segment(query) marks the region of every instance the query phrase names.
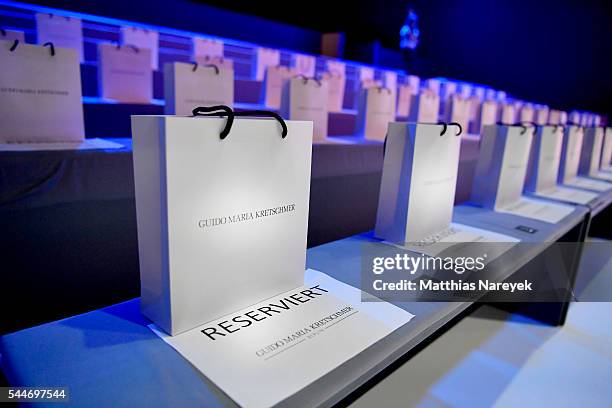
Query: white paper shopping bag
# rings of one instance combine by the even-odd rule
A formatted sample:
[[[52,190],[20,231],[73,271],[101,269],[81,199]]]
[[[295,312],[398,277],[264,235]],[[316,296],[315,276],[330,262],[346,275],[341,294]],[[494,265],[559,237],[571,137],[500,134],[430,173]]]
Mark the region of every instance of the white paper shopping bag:
[[[519,118],[519,122],[522,123],[529,123],[534,122],[535,114],[534,107],[530,104],[526,104],[521,107]]]
[[[426,88],[432,90],[436,95],[440,95],[441,87],[441,81],[435,78],[431,78],[426,80]]]
[[[599,169],[600,164],[604,132],[605,128],[599,127],[589,127],[585,129],[582,148],[581,152],[578,173],[587,176],[595,176]]]
[[[395,121],[396,106],[395,105],[395,95],[390,89],[379,87],[376,87],[362,90],[359,96],[358,103],[358,109],[356,123],[356,134],[370,140],[384,141],[387,133],[388,124]]]
[[[563,184],[564,184],[577,176],[584,135],[584,128],[577,125],[571,125],[565,128],[560,165],[559,177],[558,181]]]
[[[276,119],[236,118],[157,116],[132,116],[134,156],[134,169],[141,282],[141,308],[143,313],[169,334],[174,335],[302,285],[304,277],[309,199],[312,138],[312,125],[307,122],[284,121],[276,114]],[[234,115],[228,108],[220,113]],[[264,114],[258,111],[237,114]]]
[[[192,39],[193,53],[192,58],[197,61],[200,58],[206,57],[213,58],[224,58],[224,45],[221,40],[208,38],[195,37]]]
[[[444,131],[447,125],[402,123],[390,123],[386,143],[383,170],[379,198],[375,232],[376,237],[395,243],[418,242],[449,227],[452,219],[453,206],[456,184],[461,140],[458,130],[455,126],[450,126]]]
[[[517,122],[516,120],[515,109],[513,104],[511,104],[503,103],[502,105],[501,103],[500,121],[505,124],[513,124]]]
[[[134,46],[116,46],[112,44],[98,44],[98,57],[99,65],[98,69],[100,94],[103,98],[129,103],[150,103],[153,95],[153,85],[150,49],[140,49]]]
[[[313,132],[313,141],[323,141],[327,138],[328,120],[328,85],[326,81],[320,81],[302,76],[298,76],[291,79],[284,84],[281,106],[281,116],[294,120],[305,121],[311,121],[314,123]]]
[[[417,94],[420,89],[420,79],[418,76],[412,75],[408,75],[406,78],[406,83],[412,87]]]
[[[326,60],[325,62],[326,72],[327,72],[338,75],[344,77],[346,77],[346,66],[343,62],[335,60]]]
[[[557,125],[561,124],[561,111],[553,109],[551,109],[549,113],[548,123],[552,125]]]
[[[438,123],[440,104],[440,98],[438,94],[428,89],[422,89],[419,94],[413,96],[410,105],[409,121],[421,123]]]
[[[291,64],[294,69],[298,75],[303,75],[307,77],[311,78],[315,77],[316,69],[316,59],[314,56],[301,54],[293,54],[291,58]]]
[[[533,133],[533,128],[527,128],[523,126],[489,125],[484,127],[484,131],[481,135],[481,146],[472,190],[471,201],[484,207],[498,210],[516,202],[521,198],[524,185]]]
[[[84,62],[83,49],[83,44],[82,23],[80,19],[43,13],[37,13],[35,17],[36,21],[37,42],[40,46],[49,42],[54,44],[57,48],[71,48],[76,50],[80,62]]]
[[[84,140],[84,128],[80,68],[77,51],[69,48],[57,48],[52,45],[44,46],[28,45],[17,40],[0,42],[0,142],[15,142],[19,143],[38,142],[78,142]]]
[[[529,168],[525,189],[527,191],[538,193],[554,188],[557,184],[558,174],[562,150],[564,129],[563,126],[553,125],[538,127],[533,141],[530,158],[531,164]]]
[[[281,99],[284,85],[293,77],[297,75],[294,69],[286,66],[276,65],[278,66],[270,66],[266,67],[265,80],[262,88],[263,90],[263,94],[264,106],[275,109],[280,109],[281,105]]]
[[[329,112],[341,112],[343,108],[345,85],[345,78],[339,74],[332,72],[325,72],[322,76],[322,80],[327,83],[328,87],[328,108]]]
[[[275,67],[280,65],[280,51],[273,49],[259,47],[255,49],[254,53],[253,76],[256,81],[263,81],[266,71],[267,67]]]
[[[126,46],[131,45],[143,50],[148,49],[151,69],[158,70],[159,43],[159,33],[156,31],[134,27],[129,27],[121,26],[121,43]]]
[[[397,116],[403,118],[407,118],[410,112],[410,108],[413,96],[418,93],[417,89],[413,88],[410,84],[403,84],[398,86],[397,109]]]
[[[466,130],[468,129],[469,121],[470,109],[471,105],[469,99],[465,99],[459,95],[456,94],[449,97],[447,105],[447,114],[446,121],[460,124],[461,128]]]
[[[397,73],[392,71],[385,71],[383,74],[383,83],[384,87],[390,89],[392,92],[397,93]]]
[[[374,81],[374,69],[370,67],[364,66],[362,66],[358,68],[358,72],[359,76],[358,77],[359,81],[356,82],[361,83],[368,81]]]
[[[484,126],[492,125],[496,124],[497,111],[498,107],[496,102],[491,100],[487,100],[480,104],[476,111],[476,116],[471,125],[470,133],[475,134],[482,134]]]
[[[23,31],[10,30],[4,29],[0,27],[0,42],[1,40],[10,41],[19,40],[20,42],[21,43],[25,43],[25,36]]]
[[[535,123],[538,125],[545,125],[549,123],[549,108],[546,106],[541,105],[536,107],[535,112]]]
[[[612,171],[612,127],[607,127],[605,133],[602,151],[601,160],[601,164],[600,166],[602,170],[607,171]]]
[[[223,105],[232,107],[234,100],[234,69],[224,69],[212,64],[205,65],[181,63],[166,63],[164,68],[165,115],[191,115],[194,108],[201,106]]]

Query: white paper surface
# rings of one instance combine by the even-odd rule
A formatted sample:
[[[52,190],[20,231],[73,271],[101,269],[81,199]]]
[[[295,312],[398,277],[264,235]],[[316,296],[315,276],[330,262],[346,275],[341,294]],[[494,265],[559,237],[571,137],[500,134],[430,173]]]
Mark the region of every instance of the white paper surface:
[[[599,196],[595,193],[589,192],[577,189],[558,186],[551,189],[544,190],[544,191],[537,192],[534,194],[540,197],[563,201],[578,204],[585,205],[593,200]]]
[[[33,143],[0,143],[0,151],[38,151],[61,150],[83,150],[106,149],[117,149],[125,147],[122,144],[98,138],[91,139],[85,139],[81,142]]]
[[[573,212],[574,208],[570,206],[566,205],[551,203],[523,197],[521,197],[518,201],[500,208],[496,208],[496,212],[507,213],[541,221],[549,223],[557,223],[565,217]]]
[[[269,407],[281,402],[383,338],[412,319],[413,315],[386,302],[361,302],[361,291],[314,270],[306,270],[305,285],[278,295],[174,337],[167,336],[153,325],[148,326],[220,388],[239,405],[247,407]],[[224,335],[211,333],[213,328]],[[202,331],[209,333],[213,340]]]
[[[487,253],[487,263],[498,257],[511,248],[521,240],[504,234],[501,234],[486,230],[457,223],[451,223],[448,228],[440,232],[440,234],[418,243],[407,243],[403,245],[391,244],[397,247],[430,256],[437,256],[442,252],[458,244],[473,243],[508,243],[513,245],[495,247],[495,255]]]
[[[594,191],[601,192],[606,191],[612,188],[612,184],[604,181],[583,177],[576,177],[565,181],[563,184],[568,186],[581,188]]]

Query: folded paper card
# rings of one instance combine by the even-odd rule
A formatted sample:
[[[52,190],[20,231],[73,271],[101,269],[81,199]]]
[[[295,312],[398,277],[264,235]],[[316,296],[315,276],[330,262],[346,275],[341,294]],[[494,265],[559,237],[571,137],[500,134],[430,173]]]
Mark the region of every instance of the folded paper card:
[[[361,302],[361,291],[314,270],[308,270],[302,285],[254,304],[241,310],[235,310],[220,318],[174,337],[166,336],[151,324],[150,328],[239,405],[246,407],[270,407],[279,404],[384,338],[411,320],[415,316],[387,302]]]
[[[522,126],[492,125],[484,127],[484,132],[481,136],[481,146],[472,191],[471,200],[475,203],[499,212],[509,213],[550,223],[556,223],[566,216],[573,212],[573,207],[529,199],[522,196],[527,170],[534,129]]]
[[[135,191],[139,257],[141,277],[141,308],[143,313],[169,334],[177,334],[302,284],[305,265],[312,140],[312,123],[288,121],[286,137],[282,137],[282,120],[235,117],[233,124],[223,117],[132,116]]]
[[[81,20],[76,18],[44,13],[37,13],[35,17],[36,21],[37,44],[42,45],[49,42],[54,44],[57,48],[70,48],[76,50],[80,62],[84,62],[83,47],[83,41],[82,24]]]
[[[234,99],[234,70],[221,68],[214,64],[201,65],[197,64],[174,63],[166,63],[164,67],[164,78],[165,114],[170,115],[191,115],[194,108],[200,106],[224,105],[232,107]]]
[[[81,142],[84,138],[84,128],[80,68],[77,51],[73,49],[47,46],[28,45],[13,39],[13,41],[0,41],[0,142]]]
[[[313,121],[313,141],[323,141],[327,138],[328,122],[328,82],[299,76],[291,79],[284,84],[281,106],[281,116],[294,120],[309,121]]]
[[[459,160],[459,154],[461,142],[457,127],[450,125],[446,131],[444,125],[430,124],[390,123],[386,142],[375,230],[375,237],[396,243],[415,242],[423,240],[449,227],[451,223]]]
[[[224,45],[222,41],[217,39],[213,39],[197,37],[192,38],[193,46],[193,61],[203,57],[216,58],[224,58]]]
[[[422,89],[419,94],[413,95],[410,105],[409,121],[421,123],[437,123],[439,114],[440,104],[440,97],[434,92],[428,89]]]
[[[285,66],[278,65],[276,66],[270,66],[266,67],[264,84],[262,88],[264,96],[263,94],[264,105],[270,108],[276,109],[280,109],[282,94],[284,86],[290,79],[296,75],[295,69]]]
[[[395,101],[395,93],[386,88],[378,87],[373,87],[368,89],[363,89],[359,94],[357,106],[356,134],[362,136],[366,139],[372,140],[383,141],[387,133],[388,123],[395,121],[396,108]]]
[[[254,63],[252,66],[253,70],[252,75],[256,81],[264,81],[264,76],[268,67],[275,67],[280,65],[280,51],[273,49],[259,47],[254,50]]]
[[[124,45],[134,46],[142,50],[149,50],[149,55],[150,66],[152,70],[158,70],[159,39],[159,33],[152,30],[134,27],[127,27],[123,26],[121,29],[121,43]]]
[[[138,48],[134,46],[116,46],[112,44],[98,44],[99,64],[98,70],[100,93],[100,97],[127,103],[150,103],[153,95],[153,73],[151,67],[150,50]]]
[[[291,60],[291,65],[294,69],[298,75],[303,75],[310,78],[315,77],[316,69],[316,59],[314,56],[301,54],[293,54]]]

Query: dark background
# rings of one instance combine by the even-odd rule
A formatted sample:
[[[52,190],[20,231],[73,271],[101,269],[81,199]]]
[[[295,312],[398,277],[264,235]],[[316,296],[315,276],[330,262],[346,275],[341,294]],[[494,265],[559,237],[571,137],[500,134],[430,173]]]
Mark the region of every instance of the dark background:
[[[612,2],[585,0],[581,1],[521,0],[421,0],[411,1],[399,0],[338,2],[314,0],[308,2],[235,0],[227,1],[197,0],[106,0],[101,2],[54,0],[41,0],[28,2],[99,15],[179,28],[249,41],[266,45],[319,53],[320,32],[346,32],[346,58],[392,67],[405,68],[398,46],[398,31],[403,22],[408,3],[415,8],[420,18],[421,40],[412,72],[424,77],[439,76],[479,83],[501,89],[518,98],[548,104],[556,108],[589,110],[608,115],[612,113]],[[375,39],[383,46],[377,58],[370,52]]]

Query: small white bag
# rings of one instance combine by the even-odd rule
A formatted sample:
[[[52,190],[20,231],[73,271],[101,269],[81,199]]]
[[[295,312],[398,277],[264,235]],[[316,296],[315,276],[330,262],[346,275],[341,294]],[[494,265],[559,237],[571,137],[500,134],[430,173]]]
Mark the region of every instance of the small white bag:
[[[341,112],[343,108],[344,95],[346,79],[342,75],[335,72],[325,72],[322,76],[323,81],[327,82],[328,86],[328,108],[329,112]]]
[[[451,224],[458,169],[461,139],[455,126],[429,124],[399,123],[390,123],[386,142],[383,169],[376,222],[375,237],[396,243],[416,242],[427,238],[447,228]]]
[[[535,111],[535,123],[538,125],[545,125],[549,123],[549,108],[546,106],[538,106]]]
[[[286,66],[276,65],[278,66],[270,66],[266,67],[266,71],[264,83],[262,88],[263,92],[264,106],[275,109],[280,109],[283,89],[284,85],[293,77],[297,74],[294,69]]]
[[[519,122],[522,123],[529,123],[534,122],[535,112],[532,105],[530,104],[527,104],[523,105],[520,111]]]
[[[135,46],[141,50],[145,49],[149,50],[150,65],[152,70],[157,70],[159,66],[158,62],[159,50],[159,33],[156,31],[134,27],[127,27],[123,26],[121,29],[121,43],[124,45],[130,45]]]
[[[578,172],[582,175],[592,177],[597,175],[600,167],[603,139],[605,128],[601,127],[587,127],[584,133],[582,149],[581,152]]]
[[[413,95],[410,107],[409,121],[421,123],[438,123],[440,104],[440,98],[438,94],[429,89],[422,89],[419,94]]]
[[[76,18],[43,13],[38,13],[34,16],[36,20],[37,42],[40,46],[49,43],[53,43],[56,48],[70,48],[76,50],[80,62],[84,62],[82,24],[81,20]]]
[[[482,134],[483,130],[485,126],[492,125],[496,124],[497,110],[497,102],[490,100],[482,102],[477,110],[477,113],[475,118],[471,125],[470,133],[475,134]]]
[[[565,128],[564,134],[558,182],[564,184],[577,177],[584,136],[584,128],[577,125],[571,125]]]
[[[232,107],[234,100],[234,69],[224,69],[212,64],[203,65],[174,62],[176,63],[165,63],[164,69],[165,115],[191,115],[194,108],[201,106],[223,105]]]
[[[356,134],[370,140],[384,141],[386,136],[389,123],[394,122],[396,110],[395,101],[395,95],[390,89],[379,87],[374,87],[362,90],[359,96],[358,103],[356,125]]]
[[[151,51],[147,49],[140,49],[134,46],[117,46],[110,44],[98,44],[98,57],[99,65],[98,69],[100,92],[101,97],[127,103],[150,103],[153,95],[153,84],[151,62]]]
[[[281,107],[281,116],[285,117],[291,120],[306,121],[311,121],[314,123],[313,130],[313,141],[323,141],[327,138],[328,124],[328,86],[327,82],[301,76],[292,78],[284,84]]]
[[[409,84],[403,84],[398,87],[397,110],[397,116],[403,118],[407,118],[410,112],[410,108],[413,96],[417,94],[418,90],[414,88]]]
[[[44,46],[28,45],[17,40],[0,42],[0,142],[26,143],[31,142],[78,142],[84,140],[84,128],[80,68],[77,51],[69,48],[57,48],[52,45]]]
[[[539,193],[556,187],[557,183],[562,147],[563,143],[564,127],[556,125],[539,126],[535,135],[530,156],[530,164],[526,183],[525,190],[530,192]]]
[[[456,94],[449,97],[447,107],[448,107],[446,121],[451,122],[458,123],[463,129],[467,130],[469,125],[469,121],[470,109],[471,105],[469,99],[465,99],[459,95]]]
[[[253,76],[256,81],[263,81],[266,71],[268,67],[275,67],[280,65],[280,54],[279,50],[260,47],[255,49],[254,57],[255,61],[253,65]]]
[[[601,160],[601,169],[605,171],[612,171],[612,127],[607,127],[605,133],[602,151]]]
[[[302,75],[311,78],[315,77],[316,69],[316,59],[314,56],[301,54],[293,54],[291,64],[294,69],[298,75]]]
[[[175,335],[303,284],[305,264],[311,169],[312,125],[307,122],[285,122],[276,115],[277,119],[234,118],[234,115],[259,114],[264,112],[233,113],[228,109],[221,111],[232,118],[157,116],[132,116],[134,172],[141,287],[141,308],[143,313],[169,334]],[[198,112],[214,112],[201,108]]]
[[[196,61],[201,58],[217,58],[222,59],[224,56],[224,45],[222,41],[217,39],[204,38],[198,37],[194,37],[192,40],[192,46],[193,52],[192,59]]]

